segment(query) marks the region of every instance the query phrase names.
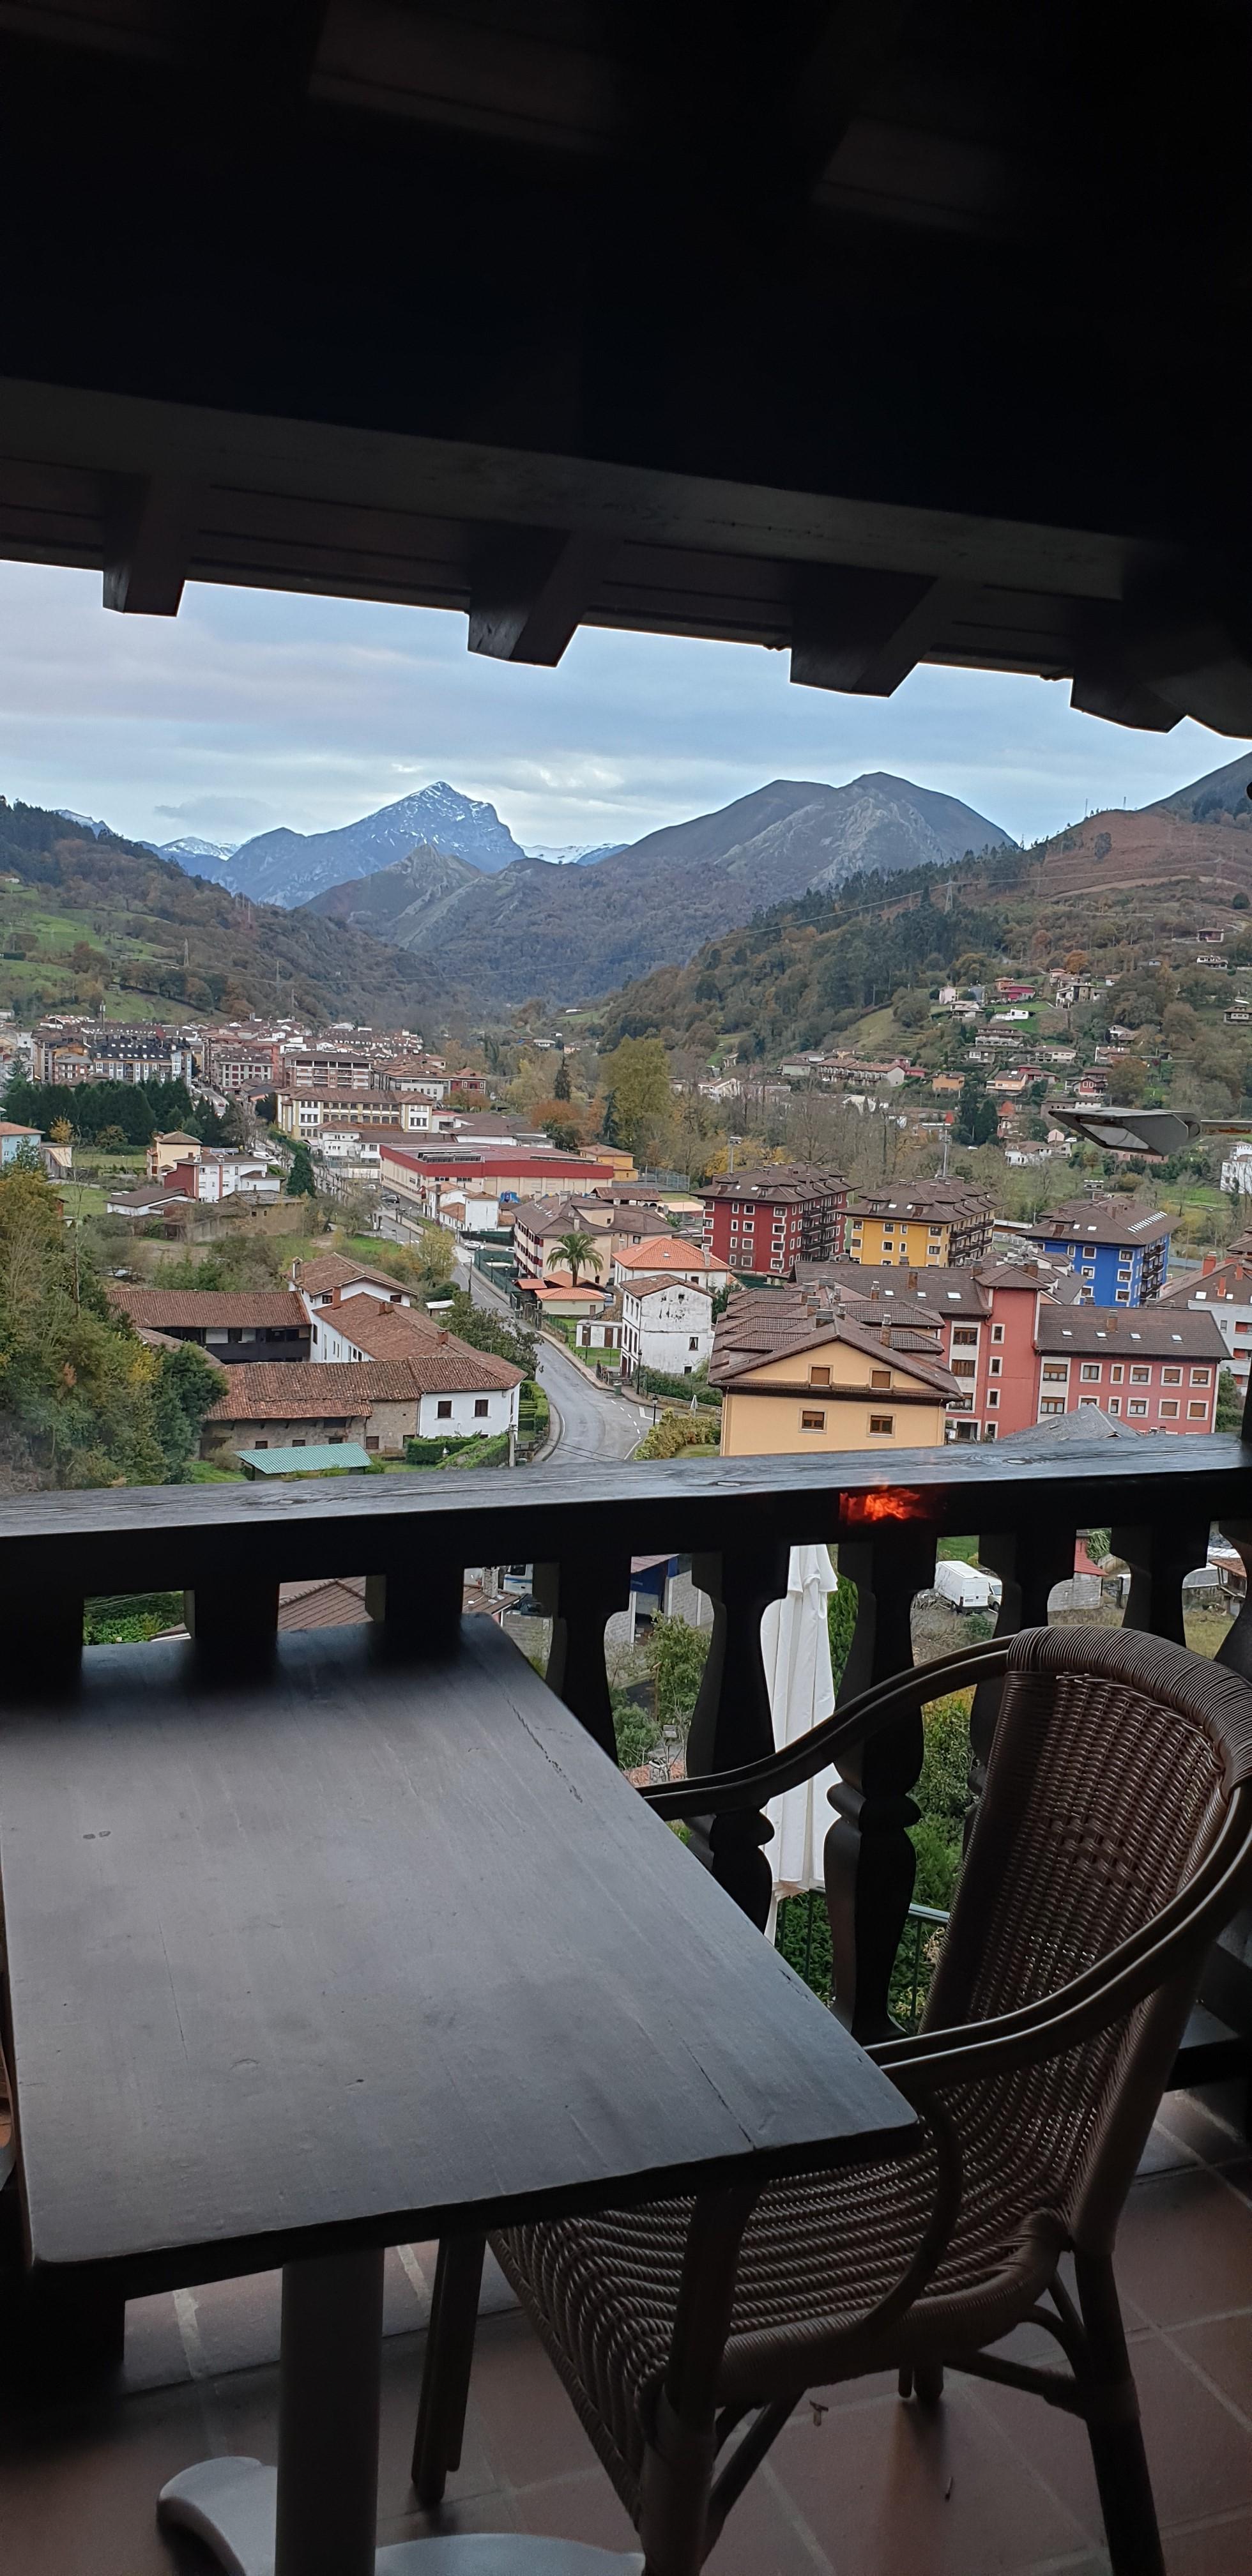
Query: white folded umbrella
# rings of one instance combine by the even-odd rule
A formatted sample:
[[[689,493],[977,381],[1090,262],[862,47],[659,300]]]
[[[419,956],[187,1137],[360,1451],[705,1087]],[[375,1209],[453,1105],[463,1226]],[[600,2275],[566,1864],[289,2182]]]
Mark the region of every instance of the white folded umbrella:
[[[762,1620],[762,1651],[769,1692],[776,1749],[790,1744],[832,1713],[835,1703],[826,1605],[838,1582],[825,1545],[809,1545],[791,1550],[787,1594],[767,1607]],[[823,1845],[834,1816],[827,1794],[840,1775],[830,1766],[811,1779],[769,1802],[766,1810],[774,1827],[774,1840],[765,1848],[772,1867],[775,1901],[823,1885]]]

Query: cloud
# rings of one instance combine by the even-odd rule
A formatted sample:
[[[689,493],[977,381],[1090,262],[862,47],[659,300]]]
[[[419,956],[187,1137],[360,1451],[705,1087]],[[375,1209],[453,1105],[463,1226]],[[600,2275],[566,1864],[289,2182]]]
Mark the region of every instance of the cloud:
[[[1031,839],[1103,804],[1142,803],[1235,756],[1239,747],[1186,722],[1167,737],[1133,734],[1071,711],[1066,688],[1025,677],[924,667],[887,701],[859,699],[790,686],[785,657],[746,646],[582,629],[556,671],[516,668],[468,655],[463,617],[399,606],[190,585],[177,621],[118,616],[101,609],[99,576],[48,567],[0,564],[0,793],[99,814],[137,837],[171,838],[170,826],[231,840],[284,822],[303,832],[338,826],[439,776],[494,805],[524,844],[623,840],[731,801],[774,776],[836,781],[881,768],[958,796],[1016,837]]]

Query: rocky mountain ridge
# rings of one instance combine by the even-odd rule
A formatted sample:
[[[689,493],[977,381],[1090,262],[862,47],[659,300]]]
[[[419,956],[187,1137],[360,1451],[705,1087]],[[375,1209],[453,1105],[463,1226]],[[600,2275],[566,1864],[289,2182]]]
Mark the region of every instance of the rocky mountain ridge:
[[[720,810],[662,830],[587,867],[554,869],[544,861],[524,858],[488,880],[477,870],[439,868],[429,845],[366,880],[333,887],[313,899],[312,910],[387,939],[437,966],[453,983],[499,1006],[539,992],[562,998],[596,997],[660,964],[684,961],[708,938],[748,922],[758,910],[818,888],[832,890],[856,873],[960,862],[967,852],[1006,843],[1002,829],[955,798],[877,772],[836,787],[822,783],[776,780]]]

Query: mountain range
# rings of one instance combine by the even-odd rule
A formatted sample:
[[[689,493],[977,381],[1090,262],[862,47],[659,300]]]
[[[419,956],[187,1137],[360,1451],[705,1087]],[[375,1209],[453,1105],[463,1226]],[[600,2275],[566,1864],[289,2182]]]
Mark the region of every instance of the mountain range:
[[[418,844],[464,858],[482,875],[497,873],[523,857],[523,851],[491,804],[470,799],[440,780],[348,825],[322,833],[302,834],[283,826],[243,842],[228,858],[192,862],[192,872],[212,875],[232,892],[289,909],[308,902],[328,888],[361,879],[400,860]],[[171,845],[164,854],[178,858],[179,852]]]
[[[419,848],[365,880],[336,885],[314,899],[311,910],[427,957],[455,985],[495,1003],[515,1003],[537,992],[558,996],[599,996],[665,962],[682,962],[708,937],[746,922],[761,908],[817,888],[833,890],[855,873],[958,862],[968,851],[1003,845],[1007,837],[997,825],[952,797],[876,772],[841,786],[777,780],[717,812],[666,828],[574,872],[524,858],[492,877],[439,849]]]
[[[177,864],[95,823],[0,798],[0,880],[3,884],[0,998],[21,1016],[63,1004],[95,1007],[103,994],[149,996],[141,1011],[173,1004],[198,1012],[294,1011],[322,1024],[339,1017],[424,1030],[446,1028],[449,1004],[445,980],[425,961],[328,923],[307,910],[295,912],[237,901],[222,885],[200,881]]]

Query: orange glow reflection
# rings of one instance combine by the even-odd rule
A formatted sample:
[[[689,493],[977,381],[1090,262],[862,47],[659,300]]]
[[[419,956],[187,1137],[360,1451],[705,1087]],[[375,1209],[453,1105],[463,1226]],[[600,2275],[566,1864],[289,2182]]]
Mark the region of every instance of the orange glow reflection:
[[[916,1489],[884,1488],[857,1495],[845,1495],[842,1500],[840,1516],[842,1524],[849,1528],[882,1522],[908,1522],[925,1517],[924,1497]]]

